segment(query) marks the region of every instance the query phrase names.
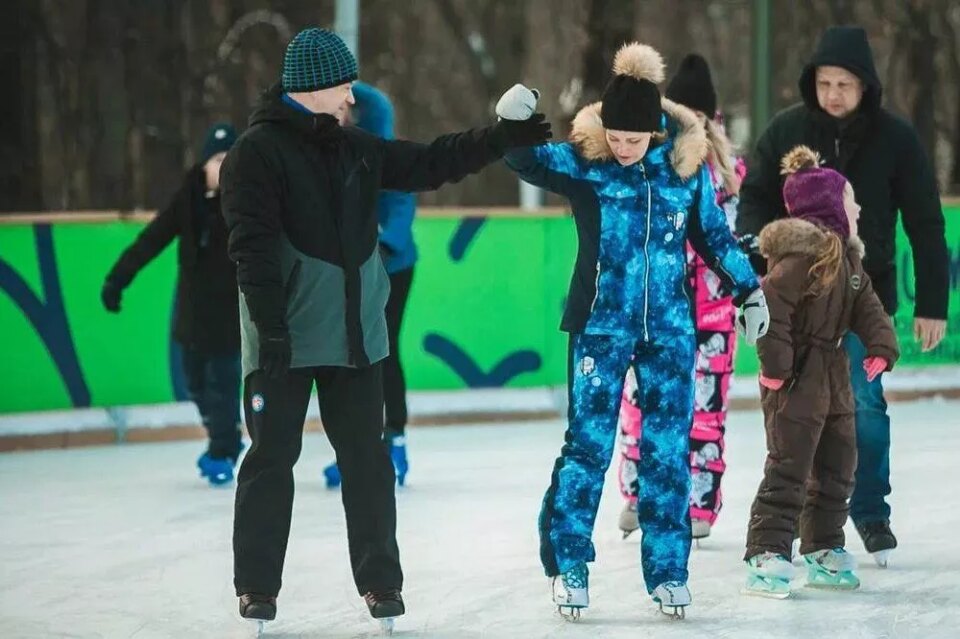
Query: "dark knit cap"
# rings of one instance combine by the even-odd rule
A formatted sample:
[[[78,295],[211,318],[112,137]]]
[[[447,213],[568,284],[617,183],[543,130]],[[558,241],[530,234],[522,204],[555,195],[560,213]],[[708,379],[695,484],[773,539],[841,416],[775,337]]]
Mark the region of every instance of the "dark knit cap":
[[[717,98],[709,66],[706,60],[700,54],[689,54],[681,62],[677,72],[671,80],[666,90],[666,97],[670,100],[705,114],[711,120],[717,112]]]
[[[329,31],[318,28],[309,28],[297,34],[287,47],[283,63],[281,83],[284,92],[310,92],[334,87],[358,79],[358,65],[354,56],[340,37]]]
[[[661,129],[661,117],[662,113],[661,96],[656,84],[648,80],[621,74],[613,77],[606,87],[602,96],[601,117],[604,129],[639,132],[655,132]]]
[[[207,130],[201,151],[200,158],[200,163],[204,164],[213,156],[221,152],[227,152],[233,145],[237,138],[237,133],[233,126],[227,123],[216,123]]]

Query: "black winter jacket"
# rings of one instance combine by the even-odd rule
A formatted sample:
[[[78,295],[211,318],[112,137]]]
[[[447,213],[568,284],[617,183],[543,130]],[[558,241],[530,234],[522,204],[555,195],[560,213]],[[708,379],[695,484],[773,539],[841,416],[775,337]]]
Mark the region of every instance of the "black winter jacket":
[[[229,230],[229,254],[237,262],[241,301],[241,325],[244,375],[258,368],[260,331],[289,331],[292,348],[292,367],[331,366],[367,366],[388,354],[384,309],[390,286],[379,254],[377,205],[380,189],[418,191],[435,189],[447,182],[455,182],[500,158],[503,152],[491,127],[442,136],[430,144],[381,139],[353,127],[341,127],[332,116],[308,114],[285,102],[278,85],[266,92],[251,117],[249,127],[229,153],[222,170],[223,210]]]
[[[173,337],[184,346],[212,355],[236,352],[240,347],[236,267],[227,255],[227,230],[220,211],[221,198],[219,194],[207,198],[204,172],[200,166],[194,166],[186,175],[183,184],[167,206],[162,209],[124,252],[107,277],[122,288],[128,286],[140,270],[166,248],[175,238],[179,238],[177,255],[178,263],[177,299]]]
[[[897,306],[897,277],[895,259],[896,222],[899,210],[912,248],[916,283],[915,316],[945,320],[947,313],[949,276],[943,217],[937,185],[927,157],[911,124],[881,107],[882,89],[863,29],[848,27],[829,28],[798,82],[803,102],[779,113],[759,139],[741,190],[737,226],[738,234],[757,234],[769,221],[786,216],[782,195],[781,157],[797,145],[804,144],[819,152],[826,165],[848,177],[861,208],[858,232],[866,247],[866,256],[863,263],[887,312],[893,315]],[[816,95],[815,78],[817,66],[840,66],[857,75],[867,87],[857,113],[842,122],[820,109]]]

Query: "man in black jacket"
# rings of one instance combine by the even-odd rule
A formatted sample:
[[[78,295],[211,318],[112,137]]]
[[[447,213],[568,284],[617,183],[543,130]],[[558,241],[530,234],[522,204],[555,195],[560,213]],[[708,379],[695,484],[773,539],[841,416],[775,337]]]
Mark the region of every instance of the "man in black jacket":
[[[526,122],[502,121],[493,126],[439,137],[429,145],[379,138],[352,127],[341,127],[338,120],[354,102],[350,86],[357,77],[357,62],[337,35],[313,27],[300,33],[288,44],[280,83],[265,93],[223,168],[224,213],[230,233],[229,253],[237,263],[240,290],[245,412],[253,444],[239,471],[234,530],[235,584],[242,616],[259,621],[274,619],[290,523],[293,494],[293,467],[300,453],[303,425],[311,390],[317,386],[321,417],[341,470],[350,557],[356,585],[375,618],[390,618],[403,614],[402,577],[395,534],[394,468],[382,440],[384,422],[381,362],[389,352],[384,310],[390,286],[378,249],[377,201],[380,190],[430,190],[473,173],[501,157],[507,148],[544,143],[551,134],[542,114]]]
[[[948,297],[948,262],[943,217],[936,182],[924,150],[910,124],[881,107],[882,89],[864,30],[858,27],[833,27],[825,32],[813,57],[801,75],[799,86],[803,102],[778,114],[760,138],[741,191],[737,230],[741,234],[757,234],[766,223],[785,215],[779,162],[786,152],[802,143],[818,151],[825,164],[847,177],[862,208],[858,231],[866,247],[865,267],[888,313],[894,314],[897,304],[897,280],[895,260],[895,236],[898,211],[913,250],[916,294],[914,332],[924,352],[935,348],[945,335]],[[880,377],[869,383],[862,367],[865,349],[857,336],[850,334],[844,339],[850,360],[855,399],[858,454],[856,485],[850,504],[850,514],[869,552],[884,566],[887,553],[897,545],[889,525],[890,509],[884,498],[890,493],[889,472],[890,425]]]
[[[220,208],[219,174],[222,162],[237,137],[233,126],[218,123],[208,130],[198,164],[188,171],[182,185],[172,200],[145,228],[130,247],[125,250],[106,278],[100,295],[107,311],[119,313],[122,293],[140,270],[178,237],[178,276],[174,330],[174,338],[180,343],[188,393],[196,405],[209,436],[208,448],[197,462],[201,475],[215,486],[233,481],[234,467],[240,452],[240,345],[236,267],[227,255],[227,232]]]

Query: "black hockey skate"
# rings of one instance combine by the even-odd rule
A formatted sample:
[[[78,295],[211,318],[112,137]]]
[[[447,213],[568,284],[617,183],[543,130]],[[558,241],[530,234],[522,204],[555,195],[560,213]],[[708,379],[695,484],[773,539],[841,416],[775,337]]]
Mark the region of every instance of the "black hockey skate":
[[[266,622],[274,620],[276,616],[276,597],[255,593],[247,593],[240,596],[239,601],[239,611],[241,616],[256,624],[258,637],[263,633]]]
[[[890,528],[889,521],[884,520],[856,524],[856,528],[863,541],[865,548],[880,568],[886,568],[890,552],[897,547],[897,540]]]
[[[382,631],[386,634],[392,634],[395,618],[405,614],[405,608],[400,590],[393,589],[384,591],[372,591],[365,594],[364,599],[373,618],[379,620]]]

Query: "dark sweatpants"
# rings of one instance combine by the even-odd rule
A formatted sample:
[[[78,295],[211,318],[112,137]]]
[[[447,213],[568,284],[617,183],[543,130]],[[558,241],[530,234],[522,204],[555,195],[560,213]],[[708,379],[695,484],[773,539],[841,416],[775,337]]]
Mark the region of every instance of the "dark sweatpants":
[[[289,533],[294,490],[293,467],[301,451],[303,426],[312,387],[316,384],[322,423],[335,452],[342,476],[342,496],[346,517],[351,564],[358,593],[402,588],[402,576],[396,539],[395,476],[393,465],[382,441],[383,422],[381,364],[363,368],[325,367],[291,370],[283,379],[271,379],[259,370],[246,377],[243,403],[253,445],[243,461],[238,476],[234,528],[235,587],[237,594],[254,593],[278,595]]]
[[[790,558],[796,522],[800,518],[801,554],[844,546],[843,526],[848,516],[848,499],[852,493],[857,462],[853,401],[848,360],[844,351],[813,348],[793,389],[786,387],[776,392],[761,387],[761,400],[764,414],[768,452],[764,476],[751,510],[745,559],[769,550]]]

